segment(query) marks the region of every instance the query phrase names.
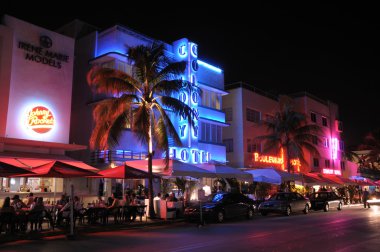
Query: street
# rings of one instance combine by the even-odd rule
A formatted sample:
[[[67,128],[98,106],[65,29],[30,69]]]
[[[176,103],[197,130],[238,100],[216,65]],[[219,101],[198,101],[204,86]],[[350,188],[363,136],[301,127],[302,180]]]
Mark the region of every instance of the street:
[[[76,241],[69,241],[64,237],[51,237],[36,241],[21,241],[1,245],[0,250],[5,251],[109,251],[221,251],[361,251],[378,251],[380,246],[380,206],[374,206],[370,209],[365,209],[360,206],[345,207],[342,211],[332,210],[330,212],[312,211],[307,215],[299,214],[288,217],[280,215],[256,216],[251,220],[242,219],[227,221],[221,224],[212,223],[199,228],[195,223],[181,223],[164,226],[130,230],[124,230],[113,232],[105,232],[80,235]]]

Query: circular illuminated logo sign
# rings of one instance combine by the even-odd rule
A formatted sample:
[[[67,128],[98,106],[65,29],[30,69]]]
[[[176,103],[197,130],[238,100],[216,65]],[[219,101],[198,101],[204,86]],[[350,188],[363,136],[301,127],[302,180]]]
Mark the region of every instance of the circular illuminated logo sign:
[[[55,122],[55,119],[51,111],[47,108],[43,106],[38,106],[33,108],[28,112],[27,119],[27,126],[34,131],[41,134],[49,132],[54,126]]]

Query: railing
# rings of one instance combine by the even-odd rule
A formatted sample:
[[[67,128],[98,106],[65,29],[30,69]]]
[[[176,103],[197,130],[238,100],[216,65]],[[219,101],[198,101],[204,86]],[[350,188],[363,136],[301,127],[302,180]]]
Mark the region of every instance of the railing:
[[[121,162],[133,160],[138,160],[145,159],[147,155],[147,152],[136,152],[128,150],[103,150],[101,151],[97,150],[99,151],[93,151],[91,154],[90,161],[91,159],[91,164],[94,164],[109,163],[117,161],[117,162]]]

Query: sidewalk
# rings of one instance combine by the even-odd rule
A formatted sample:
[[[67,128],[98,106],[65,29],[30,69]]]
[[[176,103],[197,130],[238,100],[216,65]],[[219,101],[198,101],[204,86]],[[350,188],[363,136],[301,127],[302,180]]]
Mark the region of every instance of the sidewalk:
[[[125,230],[139,228],[144,228],[148,227],[157,226],[169,225],[174,223],[183,222],[184,219],[179,218],[177,219],[168,220],[158,219],[149,219],[141,221],[135,221],[130,223],[118,224],[114,224],[112,220],[110,223],[105,225],[99,224],[83,224],[77,225],[74,232],[79,235],[82,234],[100,232],[104,232],[120,230]],[[62,227],[52,229],[48,227],[48,223],[43,223],[42,231],[30,232],[29,229],[26,233],[4,234],[4,232],[0,234],[0,244],[10,242],[26,240],[37,240],[49,237],[58,236],[67,236],[70,232],[70,226],[66,227]]]

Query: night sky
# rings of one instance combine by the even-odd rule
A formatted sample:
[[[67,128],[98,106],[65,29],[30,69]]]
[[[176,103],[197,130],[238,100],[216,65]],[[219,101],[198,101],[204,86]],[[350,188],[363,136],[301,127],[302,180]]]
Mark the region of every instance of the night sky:
[[[366,133],[380,126],[379,102],[378,97],[380,93],[376,90],[379,86],[379,20],[378,7],[356,2],[352,4],[317,4],[307,3],[288,5],[269,3],[254,1],[250,6],[228,7],[228,12],[210,8],[200,8],[186,9],[185,5],[180,9],[153,9],[147,10],[142,7],[111,5],[94,6],[83,9],[73,8],[64,2],[48,11],[41,10],[41,5],[24,6],[24,11],[19,10],[14,6],[0,6],[0,15],[5,13],[49,29],[54,29],[76,18],[104,29],[116,24],[121,24],[154,38],[170,43],[180,38],[186,37],[198,44],[200,58],[223,69],[225,74],[225,83],[244,81],[264,90],[277,94],[307,91],[323,99],[333,101],[340,106],[340,118],[343,122],[346,146],[359,144]],[[181,7],[179,1],[176,7]],[[59,10],[61,14],[55,12]]]

